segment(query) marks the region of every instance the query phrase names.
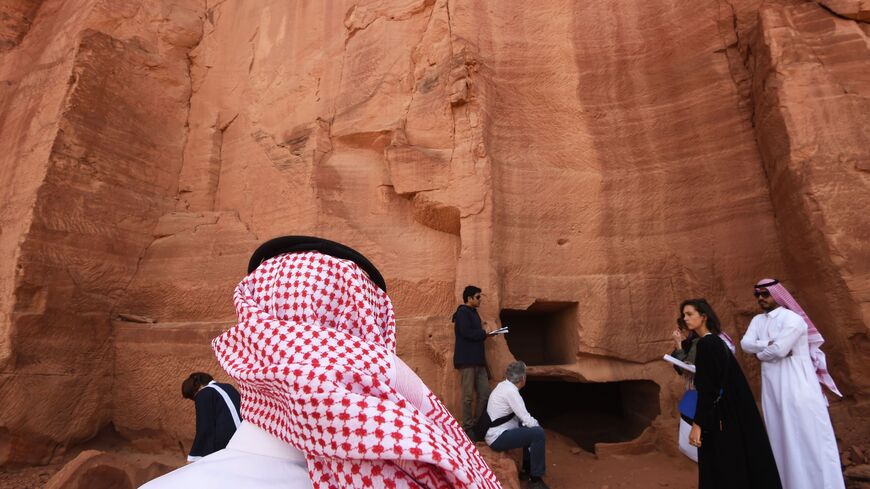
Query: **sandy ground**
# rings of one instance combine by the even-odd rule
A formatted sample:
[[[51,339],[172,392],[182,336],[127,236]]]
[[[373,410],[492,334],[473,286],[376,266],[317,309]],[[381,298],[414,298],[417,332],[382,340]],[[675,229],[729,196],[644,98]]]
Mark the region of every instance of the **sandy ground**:
[[[694,488],[696,483],[696,469],[694,463],[684,458],[672,457],[658,452],[645,455],[625,456],[614,456],[598,459],[594,454],[581,450],[576,454],[577,446],[571,439],[549,432],[547,443],[547,473],[545,480],[552,489],[572,489],[576,488],[603,489],[631,488],[636,489],[687,489]],[[0,489],[40,489],[64,464],[59,463],[46,466],[36,467],[0,468]],[[72,459],[74,454],[70,454],[65,458]],[[526,488],[526,483],[521,483],[522,488]]]
[[[61,468],[63,464],[52,464],[52,465],[33,467],[10,467],[0,466],[0,488],[5,489],[37,489],[42,488],[52,475],[57,472]]]
[[[697,484],[697,469],[695,463],[684,457],[671,456],[658,452],[641,455],[596,457],[594,454],[578,449],[576,443],[570,439],[551,432],[547,432],[547,474],[544,479],[551,489],[615,489],[619,488],[632,489],[694,489]]]
[[[594,454],[580,449],[573,440],[553,432],[547,432],[547,472],[545,480],[551,489],[692,489],[697,487],[697,465],[683,456],[673,456],[660,452],[654,452],[638,455],[612,455],[599,458]],[[42,489],[48,480],[79,452],[73,451],[64,456],[58,463],[35,467],[0,467],[0,489]],[[184,460],[177,454],[146,455],[128,451],[129,447],[105,446],[99,447],[89,446],[136,459],[146,458],[150,461],[159,461],[169,465],[182,465]],[[853,481],[846,485],[851,489],[867,489],[870,484]],[[526,489],[528,484],[521,481],[520,488]]]

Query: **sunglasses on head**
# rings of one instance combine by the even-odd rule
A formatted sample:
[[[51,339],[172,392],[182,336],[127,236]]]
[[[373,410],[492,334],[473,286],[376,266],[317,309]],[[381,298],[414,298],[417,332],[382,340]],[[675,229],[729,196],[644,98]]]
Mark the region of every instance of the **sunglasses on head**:
[[[757,298],[761,297],[762,298],[769,298],[770,296],[770,292],[768,291],[760,291],[756,290],[753,295]]]

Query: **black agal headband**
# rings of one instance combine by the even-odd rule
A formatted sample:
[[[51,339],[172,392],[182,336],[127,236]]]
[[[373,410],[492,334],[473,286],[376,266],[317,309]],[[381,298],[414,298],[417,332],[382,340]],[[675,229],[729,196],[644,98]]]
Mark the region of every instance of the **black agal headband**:
[[[772,281],[764,283],[758,284],[754,287],[755,289],[762,288],[766,288],[780,283],[778,279],[772,279]]]
[[[269,240],[258,247],[251,257],[248,266],[248,274],[254,271],[263,261],[285,253],[316,251],[333,257],[352,261],[367,273],[372,282],[386,293],[386,287],[385,280],[375,266],[364,256],[348,246],[332,241],[316,237],[302,236],[284,236]]]

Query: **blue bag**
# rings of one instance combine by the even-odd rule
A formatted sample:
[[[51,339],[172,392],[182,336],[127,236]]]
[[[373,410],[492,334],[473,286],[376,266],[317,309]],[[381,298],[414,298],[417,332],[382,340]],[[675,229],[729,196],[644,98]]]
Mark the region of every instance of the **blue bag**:
[[[690,390],[686,390],[678,405],[679,411],[682,417],[688,421],[686,422],[692,423],[694,419],[695,415],[698,397],[697,390],[692,389]]]

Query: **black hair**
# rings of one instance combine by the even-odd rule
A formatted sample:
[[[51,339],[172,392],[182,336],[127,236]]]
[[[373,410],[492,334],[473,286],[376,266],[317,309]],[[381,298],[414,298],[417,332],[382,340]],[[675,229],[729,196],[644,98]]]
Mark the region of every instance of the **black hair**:
[[[468,301],[468,299],[483,291],[478,287],[473,285],[469,285],[465,287],[462,296],[464,304]]]
[[[190,376],[182,382],[182,396],[187,399],[193,400],[199,389],[203,387],[213,380],[213,378],[210,374],[202,372],[195,372],[190,374]]]
[[[696,299],[690,299],[682,302],[679,309],[681,317],[685,306],[689,305],[693,307],[698,313],[707,318],[706,325],[709,331],[715,334],[721,334],[721,324],[718,317],[710,304],[703,298]]]

